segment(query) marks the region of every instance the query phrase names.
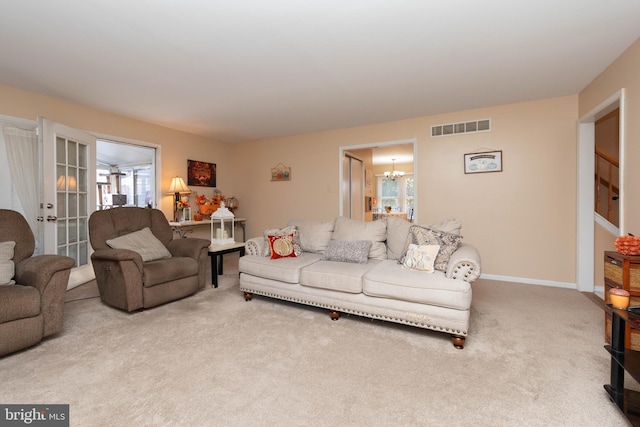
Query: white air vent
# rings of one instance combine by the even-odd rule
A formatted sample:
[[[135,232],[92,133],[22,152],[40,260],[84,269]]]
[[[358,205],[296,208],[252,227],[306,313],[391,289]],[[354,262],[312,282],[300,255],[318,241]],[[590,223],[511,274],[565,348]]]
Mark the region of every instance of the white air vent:
[[[439,125],[435,125],[431,127],[431,136],[435,137],[455,135],[465,133],[471,133],[491,131],[491,119],[485,119],[481,120]]]

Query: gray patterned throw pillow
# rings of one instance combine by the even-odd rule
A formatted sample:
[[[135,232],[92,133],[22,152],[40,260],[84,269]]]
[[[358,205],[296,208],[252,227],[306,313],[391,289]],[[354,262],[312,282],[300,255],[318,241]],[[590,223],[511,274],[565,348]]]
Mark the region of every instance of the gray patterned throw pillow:
[[[323,258],[324,260],[344,262],[363,264],[366,264],[368,260],[369,251],[372,245],[372,242],[368,240],[356,240],[352,241],[340,240],[331,240],[326,249]]]

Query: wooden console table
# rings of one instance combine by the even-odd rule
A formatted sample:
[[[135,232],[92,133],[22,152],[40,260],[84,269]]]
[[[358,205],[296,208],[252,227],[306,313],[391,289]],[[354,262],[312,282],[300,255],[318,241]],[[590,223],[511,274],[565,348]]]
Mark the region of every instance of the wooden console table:
[[[212,220],[208,219],[200,221],[179,221],[181,222],[170,221],[169,224],[178,235],[182,238],[186,237],[187,233],[193,232],[193,227],[199,227],[204,226],[211,227],[211,221]],[[245,241],[246,239],[246,232],[245,228],[246,222],[246,218],[234,218],[234,226],[242,228],[242,240]],[[217,224],[221,220],[214,220]],[[231,221],[229,220],[225,220],[225,223]]]

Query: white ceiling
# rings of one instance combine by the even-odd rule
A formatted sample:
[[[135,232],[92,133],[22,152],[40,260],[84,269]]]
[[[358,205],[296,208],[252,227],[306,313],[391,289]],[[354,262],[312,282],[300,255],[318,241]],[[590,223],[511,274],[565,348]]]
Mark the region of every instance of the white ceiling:
[[[451,0],[447,1],[423,0],[68,0],[61,2],[34,0],[0,0],[4,18],[0,30],[0,83],[59,98],[224,141],[234,142],[360,125],[578,93],[640,36],[640,1],[636,0]]]

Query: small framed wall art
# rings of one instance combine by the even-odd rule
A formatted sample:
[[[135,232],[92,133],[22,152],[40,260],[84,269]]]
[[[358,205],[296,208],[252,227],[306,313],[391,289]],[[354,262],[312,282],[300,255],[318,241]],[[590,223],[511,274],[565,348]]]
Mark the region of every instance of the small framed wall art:
[[[288,167],[281,163],[280,163],[271,169],[271,181],[287,181],[291,180],[291,167]]]
[[[192,160],[188,160],[188,186],[193,186],[216,187],[216,164]]]
[[[502,150],[496,150],[494,151],[487,151],[464,154],[464,170],[465,174],[496,172],[500,172],[503,170],[502,165]]]

